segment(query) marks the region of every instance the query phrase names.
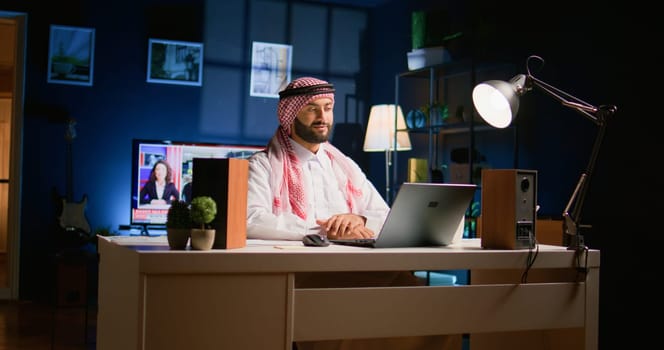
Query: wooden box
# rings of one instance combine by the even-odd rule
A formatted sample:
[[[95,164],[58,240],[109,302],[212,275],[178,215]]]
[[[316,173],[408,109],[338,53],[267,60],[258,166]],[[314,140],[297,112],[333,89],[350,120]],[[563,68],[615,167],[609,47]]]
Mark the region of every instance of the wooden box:
[[[213,249],[230,249],[246,247],[247,213],[248,171],[248,160],[237,158],[218,159],[210,158],[193,158],[193,168],[192,197],[209,196],[217,202],[217,214],[211,225],[216,231]]]
[[[481,235],[482,247],[494,249],[516,249],[533,248],[535,240],[537,177],[536,171],[516,169],[483,169],[482,174],[481,201],[482,199],[481,212],[482,221],[481,228]]]

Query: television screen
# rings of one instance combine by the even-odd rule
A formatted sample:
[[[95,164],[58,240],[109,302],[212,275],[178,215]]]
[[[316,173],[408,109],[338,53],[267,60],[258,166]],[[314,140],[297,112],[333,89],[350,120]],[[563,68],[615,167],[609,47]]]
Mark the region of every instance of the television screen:
[[[130,224],[142,226],[141,234],[147,234],[147,226],[165,227],[168,209],[172,201],[177,200],[191,201],[191,184],[193,180],[193,158],[247,158],[256,152],[262,150],[265,146],[180,142],[170,141],[134,139],[132,147],[133,157],[132,169],[131,204]]]

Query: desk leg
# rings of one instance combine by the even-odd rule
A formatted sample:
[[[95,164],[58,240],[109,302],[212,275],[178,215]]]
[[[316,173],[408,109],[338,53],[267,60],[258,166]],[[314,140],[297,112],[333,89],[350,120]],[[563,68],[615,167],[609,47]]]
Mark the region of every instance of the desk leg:
[[[598,318],[599,312],[599,280],[600,272],[599,268],[590,268],[586,276],[586,310],[585,333],[585,350],[594,350],[598,349],[599,322]]]
[[[294,342],[293,338],[294,332],[294,311],[295,313],[294,304],[295,274],[290,272],[287,276],[287,298],[286,303],[287,307],[286,318],[285,340],[284,349],[286,350],[290,350],[294,349]]]

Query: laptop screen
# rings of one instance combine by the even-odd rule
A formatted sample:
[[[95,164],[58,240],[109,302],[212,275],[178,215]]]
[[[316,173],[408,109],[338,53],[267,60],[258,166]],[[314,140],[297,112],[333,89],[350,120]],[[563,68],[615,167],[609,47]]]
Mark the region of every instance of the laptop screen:
[[[477,186],[473,184],[422,183],[402,183],[385,222],[372,247],[380,248],[401,247],[443,246],[453,243],[461,239],[463,233],[465,214],[474,196]],[[366,240],[362,240],[358,246],[368,246]],[[341,242],[332,240],[336,244]]]

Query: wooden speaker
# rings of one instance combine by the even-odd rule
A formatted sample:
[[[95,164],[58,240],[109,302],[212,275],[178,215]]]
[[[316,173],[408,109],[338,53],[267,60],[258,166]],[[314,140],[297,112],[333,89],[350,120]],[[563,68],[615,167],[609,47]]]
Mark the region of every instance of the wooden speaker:
[[[237,158],[218,159],[212,158],[193,158],[193,168],[192,197],[203,196],[209,196],[217,202],[217,215],[211,223],[212,228],[216,230],[213,249],[230,249],[246,247],[247,207],[248,177],[248,160]]]
[[[482,202],[481,209],[482,224],[481,241],[482,247],[493,249],[521,249],[534,247],[535,240],[537,177],[537,172],[532,170],[506,169],[483,169],[482,173],[481,198]]]

